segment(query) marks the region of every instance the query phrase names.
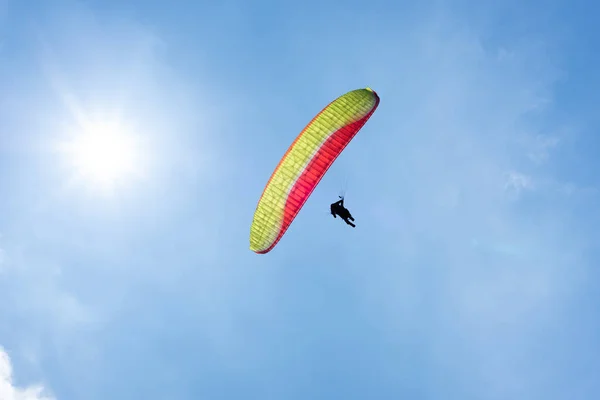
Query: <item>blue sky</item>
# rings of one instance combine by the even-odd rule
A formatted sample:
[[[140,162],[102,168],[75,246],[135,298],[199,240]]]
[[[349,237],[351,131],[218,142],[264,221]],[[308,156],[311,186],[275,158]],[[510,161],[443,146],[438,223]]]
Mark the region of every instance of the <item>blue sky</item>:
[[[597,5],[588,1],[432,1],[408,2],[362,1],[246,2],[68,1],[0,0],[0,400],[209,399],[440,399],[483,400],[590,399],[600,397],[600,315],[598,208],[599,95]],[[275,251],[261,257],[248,250],[249,229],[256,203],[269,175],[294,137],[323,106],[344,92],[367,86],[374,88],[382,98],[378,110],[325,177]],[[77,134],[78,115],[97,121],[125,121],[136,138],[142,173],[123,180],[108,194],[80,173],[56,146]],[[342,187],[358,227],[353,230],[327,214]]]

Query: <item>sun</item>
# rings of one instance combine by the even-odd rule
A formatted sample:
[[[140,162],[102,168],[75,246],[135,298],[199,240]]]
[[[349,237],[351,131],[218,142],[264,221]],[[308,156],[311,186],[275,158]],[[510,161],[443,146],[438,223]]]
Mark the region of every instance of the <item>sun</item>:
[[[140,143],[136,136],[119,121],[88,122],[72,133],[70,140],[63,143],[62,149],[74,170],[77,180],[82,180],[98,189],[109,190],[115,189],[116,186],[141,175],[142,169],[142,161],[140,151]]]

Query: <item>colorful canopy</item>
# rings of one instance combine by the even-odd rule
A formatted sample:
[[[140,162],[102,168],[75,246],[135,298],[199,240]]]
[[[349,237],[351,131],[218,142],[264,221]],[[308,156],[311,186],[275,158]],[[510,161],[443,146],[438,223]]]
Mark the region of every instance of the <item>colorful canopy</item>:
[[[335,160],[375,111],[380,100],[377,94],[369,88],[348,92],[332,102],[319,113],[301,132],[286,152],[271,176],[257,205],[250,232],[250,249],[259,254],[265,254],[275,247],[315,188]]]

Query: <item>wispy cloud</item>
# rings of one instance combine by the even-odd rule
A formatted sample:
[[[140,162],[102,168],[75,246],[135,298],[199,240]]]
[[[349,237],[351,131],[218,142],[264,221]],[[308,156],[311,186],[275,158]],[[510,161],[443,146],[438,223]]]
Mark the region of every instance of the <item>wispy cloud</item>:
[[[522,190],[532,189],[533,185],[530,177],[518,172],[512,171],[507,174],[507,179],[505,185],[506,190],[513,193],[514,193],[517,197]]]

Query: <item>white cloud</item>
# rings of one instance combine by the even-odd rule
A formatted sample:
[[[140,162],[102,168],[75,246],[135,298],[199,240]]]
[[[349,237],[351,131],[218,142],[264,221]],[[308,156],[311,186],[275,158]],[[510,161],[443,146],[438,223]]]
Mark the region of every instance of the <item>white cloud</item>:
[[[39,384],[30,385],[23,388],[17,387],[13,381],[13,373],[11,361],[9,356],[2,346],[0,346],[0,400],[55,400],[55,397],[49,394],[47,390],[43,385]]]

